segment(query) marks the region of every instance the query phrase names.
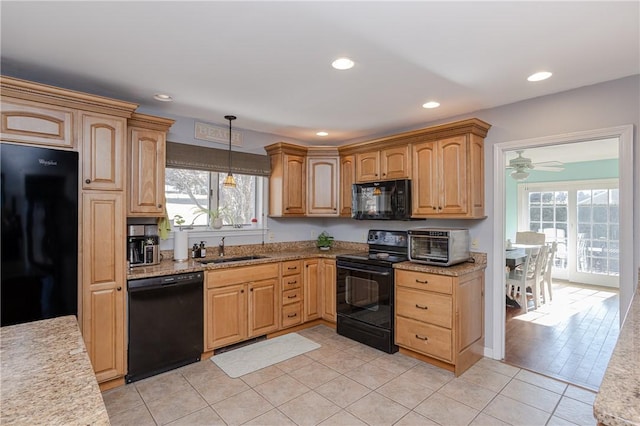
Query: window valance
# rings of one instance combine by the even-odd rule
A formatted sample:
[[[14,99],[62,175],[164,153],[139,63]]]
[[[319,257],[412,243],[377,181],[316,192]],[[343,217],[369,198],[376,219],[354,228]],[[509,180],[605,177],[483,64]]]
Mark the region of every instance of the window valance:
[[[172,142],[167,142],[166,155],[166,167],[199,170],[203,170],[213,172],[228,172],[229,168],[228,163],[228,150],[218,149]],[[231,162],[232,164],[231,169],[232,173],[262,176],[270,176],[270,161],[268,155],[262,155],[233,151]]]

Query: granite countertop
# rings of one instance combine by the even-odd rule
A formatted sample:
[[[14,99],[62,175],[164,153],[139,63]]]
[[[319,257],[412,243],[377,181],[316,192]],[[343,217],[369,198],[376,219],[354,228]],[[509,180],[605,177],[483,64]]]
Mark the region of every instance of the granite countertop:
[[[618,339],[594,403],[594,415],[599,424],[610,426],[621,426],[640,425],[640,290],[637,290],[620,332]]]
[[[36,425],[40,424],[53,425],[110,425],[109,419],[75,316],[67,316],[0,328],[1,383],[0,398],[1,406],[0,425]]]
[[[486,269],[487,263],[487,258],[486,253],[472,253],[473,262],[465,262],[447,267],[410,262],[403,262],[394,264],[394,268],[402,270],[430,273],[448,276],[462,276],[476,271],[480,271]]]

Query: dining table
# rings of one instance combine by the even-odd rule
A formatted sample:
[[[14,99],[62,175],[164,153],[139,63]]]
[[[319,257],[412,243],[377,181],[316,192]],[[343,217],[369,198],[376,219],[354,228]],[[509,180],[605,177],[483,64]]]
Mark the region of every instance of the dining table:
[[[525,262],[527,255],[527,249],[539,249],[543,246],[540,245],[522,244],[513,244],[509,247],[505,249],[505,266],[509,267],[510,271],[514,269]]]

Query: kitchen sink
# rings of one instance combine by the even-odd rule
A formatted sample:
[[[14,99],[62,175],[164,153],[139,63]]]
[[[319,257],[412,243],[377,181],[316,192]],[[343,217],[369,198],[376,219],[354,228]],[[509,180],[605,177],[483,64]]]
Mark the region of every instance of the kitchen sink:
[[[249,255],[247,256],[240,256],[224,258],[205,259],[198,262],[205,264],[214,263],[212,264],[246,261],[260,259],[264,259],[268,256],[254,255]]]

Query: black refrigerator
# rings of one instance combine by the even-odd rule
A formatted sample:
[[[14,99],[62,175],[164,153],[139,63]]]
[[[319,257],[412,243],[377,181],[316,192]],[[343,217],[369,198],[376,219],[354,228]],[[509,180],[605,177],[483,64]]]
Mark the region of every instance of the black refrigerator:
[[[5,326],[66,315],[77,315],[78,294],[78,153],[74,152],[4,143],[0,144],[1,174],[1,295],[1,325]]]

